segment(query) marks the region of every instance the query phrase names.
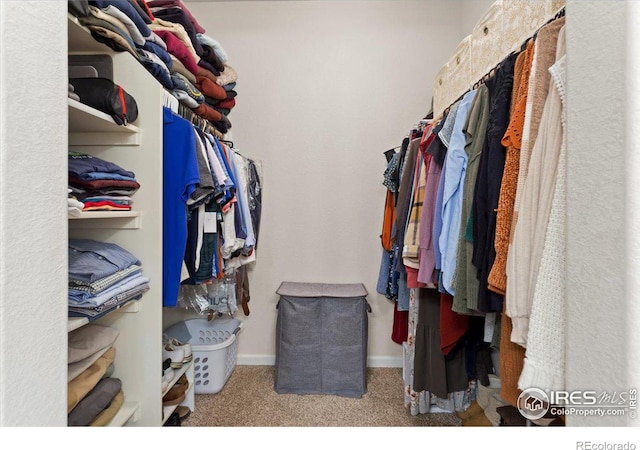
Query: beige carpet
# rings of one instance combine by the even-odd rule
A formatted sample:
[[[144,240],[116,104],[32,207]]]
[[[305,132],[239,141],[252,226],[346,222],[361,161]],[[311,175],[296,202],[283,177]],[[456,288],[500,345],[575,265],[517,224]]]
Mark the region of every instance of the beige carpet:
[[[271,366],[237,366],[223,389],[218,394],[196,394],[195,399],[195,409],[182,425],[188,427],[326,427],[357,427],[462,426],[462,420],[454,414],[441,413],[412,416],[404,406],[402,372],[400,368],[368,368],[367,393],[360,399],[348,398],[331,395],[313,395],[279,394],[274,391],[274,380],[275,368]]]

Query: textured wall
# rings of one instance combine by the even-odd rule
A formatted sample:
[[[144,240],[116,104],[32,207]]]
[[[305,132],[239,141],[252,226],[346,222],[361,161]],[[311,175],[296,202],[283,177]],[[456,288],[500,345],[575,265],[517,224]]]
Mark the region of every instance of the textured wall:
[[[637,175],[640,168],[637,149],[634,144],[637,139],[639,107],[638,102],[638,62],[637,31],[631,36],[626,33],[637,27],[638,5],[634,2],[572,1],[567,2],[568,149],[567,154],[567,225],[568,229],[567,268],[568,333],[567,340],[567,388],[619,391],[640,387],[638,356],[639,279],[638,262],[639,233],[637,217],[639,204]],[[568,424],[580,426],[623,425],[633,421],[628,415],[623,417],[569,417]]]
[[[66,108],[67,75],[66,62],[66,1],[6,1],[0,2],[0,95],[0,381],[0,426],[21,425],[57,426],[66,425],[66,347],[67,331],[66,275],[67,271],[66,202],[67,171],[66,166],[67,119]],[[46,36],[46,52],[42,39],[26,39],[27,30],[37,30],[40,37]]]
[[[343,283],[363,282],[368,290],[371,304],[369,354],[381,364],[400,364],[401,347],[390,340],[394,305],[375,291],[381,255],[380,237],[385,191],[381,183],[386,163],[383,152],[399,144],[409,128],[428,112],[433,77],[460,40],[460,10],[447,1],[314,1],[308,2],[246,1],[238,2],[186,3],[210,35],[221,41],[239,75],[237,105],[230,115],[234,140],[239,150],[263,162],[265,178],[264,212],[256,265],[251,277],[251,314],[239,339],[241,357],[258,356],[257,361],[273,361],[277,286],[283,280]]]

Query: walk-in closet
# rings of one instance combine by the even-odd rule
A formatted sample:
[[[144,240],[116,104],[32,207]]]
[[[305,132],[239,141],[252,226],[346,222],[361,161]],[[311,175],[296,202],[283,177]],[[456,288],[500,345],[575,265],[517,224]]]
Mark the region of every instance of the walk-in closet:
[[[0,421],[2,427],[234,427],[486,427],[499,434],[502,427],[638,427],[636,395],[640,379],[640,312],[636,286],[640,283],[637,177],[640,167],[636,145],[640,115],[640,2],[620,0],[1,0],[0,9]]]

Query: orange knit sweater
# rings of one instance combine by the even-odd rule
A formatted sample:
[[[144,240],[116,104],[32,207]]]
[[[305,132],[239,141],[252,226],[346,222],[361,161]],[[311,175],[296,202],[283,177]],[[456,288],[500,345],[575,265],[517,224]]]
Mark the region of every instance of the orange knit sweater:
[[[517,85],[517,91],[514,84],[510,122],[501,144],[506,147],[506,157],[498,204],[496,221],[495,246],[496,257],[488,278],[488,288],[500,294],[505,295],[507,281],[506,268],[509,240],[513,215],[519,169],[520,150],[523,131],[529,79],[534,53],[534,41],[530,40],[527,44],[525,51],[518,56],[514,75],[514,81]]]
[[[519,164],[519,151],[523,127],[529,76],[533,58],[534,42],[530,41],[527,45],[526,50],[519,55],[516,61],[514,76],[514,86],[512,98],[510,123],[501,143],[507,148],[505,165],[498,206],[495,239],[496,259],[489,276],[489,289],[504,294],[506,287],[506,260],[513,208],[517,183]],[[519,394],[518,381],[523,368],[526,349],[510,341],[512,325],[511,320],[504,312],[501,319],[500,357],[501,397],[512,405],[516,405]],[[502,290],[495,290],[496,278],[501,286]]]

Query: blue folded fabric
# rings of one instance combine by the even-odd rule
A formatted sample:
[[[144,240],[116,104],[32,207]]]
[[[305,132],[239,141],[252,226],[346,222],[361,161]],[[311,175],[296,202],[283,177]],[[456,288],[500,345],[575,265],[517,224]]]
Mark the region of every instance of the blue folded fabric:
[[[112,302],[107,302],[99,307],[91,308],[74,307],[70,306],[68,310],[68,317],[76,317],[87,318],[89,322],[93,322],[115,310],[121,308],[131,302],[139,300],[142,298],[141,292],[145,292],[149,289],[147,285],[144,290],[140,289],[136,293],[133,289],[131,295],[124,297],[120,297]]]
[[[89,181],[92,180],[114,180],[133,181],[137,180],[133,177],[126,176],[115,173],[103,172],[92,172],[83,174],[79,178]]]
[[[114,163],[97,157],[79,152],[68,152],[68,174],[84,179],[85,174],[96,173],[110,173],[124,176],[135,180],[135,176],[134,172],[126,170]]]
[[[134,264],[138,265],[142,265],[138,258],[126,250],[116,244],[88,239],[70,239],[68,247],[69,271],[69,279],[90,282],[109,276]]]
[[[129,275],[110,286],[106,289],[98,293],[92,293],[85,290],[77,289],[70,287],[68,290],[68,294],[69,302],[71,303],[82,304],[90,300],[93,306],[97,306],[101,303],[93,302],[92,300],[97,299],[104,295],[107,296],[107,299],[121,292],[123,287],[135,281],[137,283],[137,279],[142,277],[142,272],[136,272]]]
[[[170,53],[169,53],[159,45],[151,41],[146,41],[142,48],[147,51],[151,52],[155,54],[164,62],[168,69],[172,68],[173,61],[172,61]]]
[[[69,295],[68,301],[70,306],[87,307],[98,307],[110,300],[118,299],[118,296],[125,296],[130,290],[149,284],[149,278],[142,276],[138,274],[128,281],[124,283],[119,283],[102,292],[99,294],[95,295],[84,292],[80,293],[74,293],[74,296]]]
[[[114,6],[128,16],[134,23],[141,33],[145,38],[151,35],[151,31],[150,29],[136,9],[126,0],[89,0],[89,4],[102,9],[107,7],[110,5]]]

